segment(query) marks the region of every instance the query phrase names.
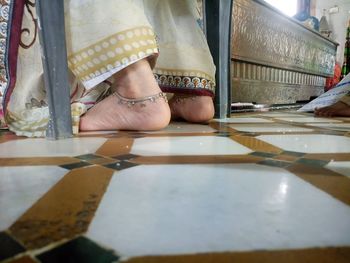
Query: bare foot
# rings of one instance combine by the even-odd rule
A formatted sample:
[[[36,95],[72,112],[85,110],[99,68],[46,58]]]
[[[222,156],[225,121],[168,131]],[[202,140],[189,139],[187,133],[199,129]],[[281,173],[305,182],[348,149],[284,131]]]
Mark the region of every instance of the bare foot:
[[[130,106],[126,104],[121,104],[117,96],[111,95],[100,102],[90,109],[80,120],[80,130],[86,131],[89,130],[158,130],[167,126],[170,120],[170,111],[168,103],[162,97],[155,99],[155,102],[148,101]],[[112,89],[122,96],[129,99],[136,99],[148,96],[152,96],[160,93],[161,91],[155,80],[149,64],[146,60],[141,60],[131,65],[119,72],[115,76],[115,84]]]
[[[346,117],[350,117],[350,106],[340,101],[330,106],[321,108],[316,108],[314,113],[315,113],[316,116],[325,117],[341,116]]]
[[[213,99],[208,96],[195,96],[189,97],[179,96],[175,94],[173,98],[169,102],[169,107],[170,105],[172,119],[181,118],[189,122],[200,123],[206,122],[212,119],[214,115],[214,108]]]

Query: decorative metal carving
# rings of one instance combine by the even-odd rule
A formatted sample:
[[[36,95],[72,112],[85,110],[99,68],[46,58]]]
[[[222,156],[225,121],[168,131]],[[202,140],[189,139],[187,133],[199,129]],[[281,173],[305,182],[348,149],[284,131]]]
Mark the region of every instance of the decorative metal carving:
[[[237,61],[232,61],[232,81],[233,85],[232,94],[232,102],[253,102],[267,104],[275,104],[294,103],[303,100],[308,100],[313,96],[317,96],[323,93],[325,82],[325,77],[308,74],[282,69],[248,63]]]
[[[236,83],[236,88],[232,92],[232,102],[253,102],[261,104],[289,104],[307,100],[311,97],[321,95],[323,92],[323,87],[311,86],[299,86],[293,85],[275,84],[271,83],[267,85],[262,85],[261,83],[249,81],[238,81],[240,82],[232,81],[234,86]]]
[[[321,76],[307,74],[283,69],[275,68],[259,65],[237,61],[233,61],[232,64],[233,68],[233,72],[232,76],[234,80],[258,81],[262,82],[277,83],[289,85],[315,86],[320,87],[324,87],[325,83],[325,78]]]
[[[248,61],[254,63],[265,65],[318,75],[327,77],[333,75],[337,44],[325,38],[316,32],[308,29],[293,19],[285,16],[258,0],[234,0],[233,25],[233,42],[232,57],[237,60]]]

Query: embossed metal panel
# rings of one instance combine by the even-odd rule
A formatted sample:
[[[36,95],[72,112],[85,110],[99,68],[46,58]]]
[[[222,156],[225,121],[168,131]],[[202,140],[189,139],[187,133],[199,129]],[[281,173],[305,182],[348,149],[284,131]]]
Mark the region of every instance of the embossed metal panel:
[[[234,3],[232,41],[233,39],[232,59],[239,60],[269,66],[327,77],[333,75],[336,53],[337,44],[315,32],[306,28],[292,18],[285,16],[260,0],[235,0]]]
[[[325,82],[325,77],[308,74],[282,69],[238,61],[232,61],[232,82],[233,86],[232,93],[232,102],[253,102],[265,104],[284,104],[293,103],[300,101],[308,100],[314,96],[318,96],[323,93]]]

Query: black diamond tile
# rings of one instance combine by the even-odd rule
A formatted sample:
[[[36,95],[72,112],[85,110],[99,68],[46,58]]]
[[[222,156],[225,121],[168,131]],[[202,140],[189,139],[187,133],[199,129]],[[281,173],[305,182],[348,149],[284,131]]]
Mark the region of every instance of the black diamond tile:
[[[84,154],[86,155],[81,155],[73,157],[84,161],[86,161],[98,159],[103,157],[97,155],[91,154]]]
[[[305,153],[299,152],[288,151],[284,151],[280,154],[286,155],[298,157],[301,157],[305,155]]]
[[[112,158],[117,159],[123,161],[130,160],[134,158],[139,157],[139,155],[129,154],[124,154],[126,155],[121,155],[112,157]]]
[[[217,133],[216,136],[221,137],[229,137],[233,135],[230,133]]]
[[[263,152],[254,152],[249,154],[250,155],[256,156],[260,157],[271,158],[276,156],[276,154]]]
[[[139,165],[137,164],[126,161],[119,161],[121,162],[116,162],[109,164],[104,165],[105,167],[120,171],[121,170],[133,167]]]
[[[330,161],[318,160],[311,159],[302,158],[298,160],[295,162],[302,164],[313,166],[320,166],[322,167],[326,165]]]
[[[128,132],[128,136],[134,138],[142,138],[147,136],[148,135],[147,133],[135,132]]]
[[[273,160],[264,160],[260,162],[257,163],[259,164],[271,166],[275,167],[284,168],[285,168],[291,165],[291,163],[281,161]]]
[[[24,247],[21,245],[16,241],[8,234],[5,232],[0,232],[0,261],[14,256],[25,251]]]
[[[81,161],[83,162],[74,163],[72,164],[60,165],[60,167],[70,170],[73,170],[74,169],[83,167],[91,165],[90,163],[85,162]]]
[[[79,237],[51,250],[37,256],[41,263],[63,263],[61,262],[70,263],[78,263],[82,262],[87,263],[101,263],[118,262],[119,257],[113,253],[113,251],[106,250],[87,238],[83,237]]]

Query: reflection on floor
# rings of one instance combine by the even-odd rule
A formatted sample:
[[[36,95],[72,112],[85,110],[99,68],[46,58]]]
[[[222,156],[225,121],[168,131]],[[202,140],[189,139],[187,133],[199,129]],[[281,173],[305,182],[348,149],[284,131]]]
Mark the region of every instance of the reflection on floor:
[[[0,261],[11,262],[198,262],[350,262],[350,118],[315,118],[310,115],[293,112],[270,112],[235,115],[225,121],[214,120],[208,125],[173,123],[163,131],[153,132],[97,132],[83,133],[72,139],[53,141],[17,137],[6,130],[0,133]]]

